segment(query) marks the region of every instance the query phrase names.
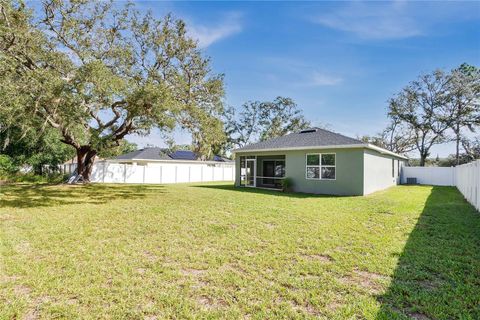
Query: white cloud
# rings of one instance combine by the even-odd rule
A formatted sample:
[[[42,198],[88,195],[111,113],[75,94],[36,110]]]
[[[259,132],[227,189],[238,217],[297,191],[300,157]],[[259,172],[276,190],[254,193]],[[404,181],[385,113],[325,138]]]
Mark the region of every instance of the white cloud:
[[[341,77],[318,72],[317,71],[312,74],[310,85],[315,86],[330,86],[340,84],[343,80]]]
[[[330,28],[352,33],[361,38],[370,39],[399,39],[422,35],[424,32],[419,22],[408,9],[407,4],[401,1],[387,3],[379,2],[370,2],[366,4],[359,2],[353,3],[329,13],[317,16],[313,18],[313,22]]]
[[[238,33],[242,31],[242,15],[237,12],[233,12],[226,14],[220,22],[212,26],[200,25],[191,22],[188,26],[190,36],[198,41],[199,47],[204,48],[208,47],[212,44],[230,36]]]

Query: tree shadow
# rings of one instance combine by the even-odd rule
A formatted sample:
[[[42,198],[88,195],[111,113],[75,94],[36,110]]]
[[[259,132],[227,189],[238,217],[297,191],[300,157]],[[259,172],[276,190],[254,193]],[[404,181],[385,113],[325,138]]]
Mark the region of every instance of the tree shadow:
[[[466,202],[458,190],[453,187],[440,187],[434,186],[426,202],[422,213],[409,237],[400,257],[388,290],[378,299],[381,304],[381,308],[377,315],[376,319],[397,319],[402,318],[425,319],[480,319],[480,216],[471,205]]]
[[[34,184],[25,184],[20,184],[2,185],[0,189],[0,208],[25,208],[46,207],[60,205],[82,204],[86,203],[93,204],[102,204],[114,201],[120,199],[131,199],[142,198],[146,196],[150,193],[160,193],[164,192],[164,187],[159,185],[119,185],[97,184],[75,185]]]
[[[270,195],[279,197],[300,198],[330,198],[353,197],[351,196],[332,195],[320,194],[315,194],[292,192],[284,192],[280,190],[263,189],[259,188],[245,187],[237,187],[232,184],[221,184],[223,185],[214,184],[216,185],[202,184],[198,185],[193,185],[190,187],[213,189],[229,191],[244,193],[261,194]]]

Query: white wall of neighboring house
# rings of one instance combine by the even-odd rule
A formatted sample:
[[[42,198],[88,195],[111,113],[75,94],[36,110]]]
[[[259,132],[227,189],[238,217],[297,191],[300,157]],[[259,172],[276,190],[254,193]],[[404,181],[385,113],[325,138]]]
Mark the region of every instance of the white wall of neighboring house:
[[[234,162],[210,162],[188,161],[156,162],[132,163],[121,163],[106,161],[99,161],[94,164],[91,176],[91,182],[104,183],[127,183],[164,184],[175,183],[198,182],[221,181],[234,181],[235,166]],[[67,173],[71,173],[75,171],[75,165],[60,166],[62,171]]]

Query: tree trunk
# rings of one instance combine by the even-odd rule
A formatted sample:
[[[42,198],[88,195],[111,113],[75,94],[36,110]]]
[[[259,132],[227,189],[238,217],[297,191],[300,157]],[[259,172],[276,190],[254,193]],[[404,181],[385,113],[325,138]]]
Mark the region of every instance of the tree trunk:
[[[457,135],[456,140],[456,165],[458,166],[460,161],[459,157],[459,153],[460,137],[461,136]]]
[[[456,131],[455,129],[456,141],[456,165],[458,166],[460,161],[459,156],[459,152],[460,146],[459,148],[460,142],[460,127],[458,123],[457,122]]]
[[[85,182],[90,182],[90,175],[91,175],[95,159],[97,152],[94,150],[89,150],[91,151],[87,152],[85,159],[83,177]]]
[[[425,163],[427,158],[427,154],[421,153],[420,156],[420,166],[423,167],[425,166]]]
[[[84,182],[90,182],[90,176],[92,171],[95,158],[97,152],[89,146],[82,146],[77,149],[77,174],[82,175]]]

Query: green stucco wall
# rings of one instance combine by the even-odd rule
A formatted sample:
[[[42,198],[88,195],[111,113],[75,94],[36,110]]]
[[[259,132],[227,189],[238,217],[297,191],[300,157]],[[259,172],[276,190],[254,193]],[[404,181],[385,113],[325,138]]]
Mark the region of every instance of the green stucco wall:
[[[308,150],[296,150],[268,152],[240,152],[235,154],[236,160],[236,177],[235,182],[236,186],[240,186],[240,156],[250,155],[263,156],[278,155],[282,154],[285,155],[286,171],[285,177],[290,177],[293,181],[293,190],[297,192],[321,194],[348,195],[363,195],[363,189],[364,185],[363,178],[363,172],[364,168],[363,159],[364,150],[359,148],[357,149],[334,149]],[[336,180],[309,180],[305,178],[306,162],[306,153],[336,153]]]

